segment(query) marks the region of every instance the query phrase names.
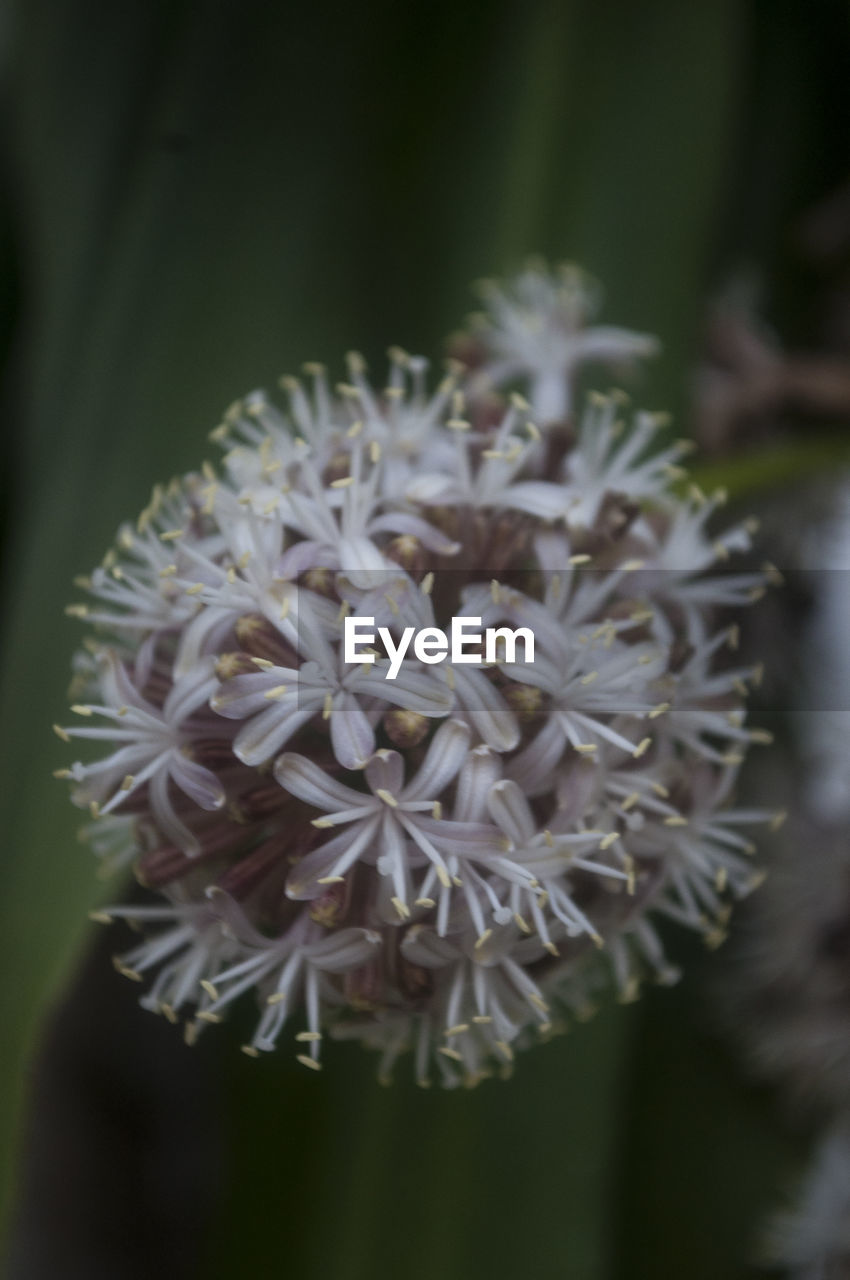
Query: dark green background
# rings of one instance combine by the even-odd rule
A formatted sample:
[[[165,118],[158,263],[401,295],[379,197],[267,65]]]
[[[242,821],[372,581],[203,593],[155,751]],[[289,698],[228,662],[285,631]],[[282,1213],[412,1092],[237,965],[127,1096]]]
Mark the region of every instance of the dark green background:
[[[471,304],[470,280],[511,270],[531,251],[579,260],[607,283],[606,319],[660,334],[666,350],[642,386],[651,407],[673,406],[686,433],[690,374],[708,295],[739,262],[755,262],[771,280],[776,320],[797,338],[804,329],[788,241],[796,216],[845,176],[850,9],[828,0],[625,0],[309,3],[8,0],[2,9],[4,125],[2,225],[6,535],[4,563],[0,932],[2,975],[0,1138],[10,1187],[19,1184],[18,1118],[43,1020],[88,936],[85,912],[104,892],[75,836],[77,818],[49,771],[67,761],[48,725],[64,716],[68,663],[80,627],[62,615],[73,577],[98,561],[119,521],[140,509],[153,482],[195,465],[213,449],[205,436],[230,400],[313,357],[335,364],[352,345],[377,364],[389,342],[434,353]],[[96,975],[109,966],[103,957],[86,969],[51,1041],[55,1069],[39,1084],[15,1276],[223,1275],[357,1277],[569,1276],[571,1280],[713,1280],[746,1276],[761,1213],[782,1197],[794,1153],[769,1099],[742,1083],[727,1049],[709,1034],[695,978],[632,1009],[606,1008],[595,1021],[519,1062],[513,1082],[449,1096],[375,1085],[372,1061],[354,1049],[331,1049],[323,1076],[306,1078],[286,1061],[246,1062],[227,1029],[191,1063],[153,1020],[125,1013],[135,993]]]

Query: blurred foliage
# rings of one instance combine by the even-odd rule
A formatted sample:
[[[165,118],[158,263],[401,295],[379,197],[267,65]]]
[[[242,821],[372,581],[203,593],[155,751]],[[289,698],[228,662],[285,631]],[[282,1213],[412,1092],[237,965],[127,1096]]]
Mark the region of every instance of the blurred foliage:
[[[0,1147],[15,1178],[17,1118],[38,1031],[86,937],[85,912],[101,895],[62,788],[49,775],[67,756],[48,728],[64,715],[69,656],[79,640],[78,624],[62,616],[72,577],[98,561],[119,521],[142,506],[153,481],[195,465],[209,448],[204,436],[229,400],[312,357],[334,362],[353,345],[378,364],[389,341],[432,352],[469,306],[468,281],[514,268],[530,251],[577,259],[607,284],[606,318],[661,334],[666,352],[642,383],[643,398],[684,418],[707,290],[729,263],[748,257],[774,274],[779,312],[791,317],[801,284],[785,266],[789,220],[844,175],[835,133],[846,131],[847,4],[796,0],[432,0],[431,4],[165,0],[11,0],[2,13],[5,193],[0,226],[8,470],[2,713],[2,1055]],[[294,1269],[339,1280],[385,1273],[467,1279],[515,1270],[574,1279],[744,1276],[758,1214],[774,1201],[792,1151],[720,1051],[691,1020],[692,981],[680,997],[661,992],[636,1012],[607,1009],[598,1021],[520,1061],[514,1081],[452,1096],[378,1089],[366,1055],[332,1048],[323,1077],[305,1079],[286,1062],[245,1063],[224,1030],[228,1105],[224,1116],[226,1196],[198,1253],[207,1277]],[[759,459],[746,474],[715,466],[710,480],[741,490],[783,468]],[[844,436],[817,444],[817,467],[848,456]]]

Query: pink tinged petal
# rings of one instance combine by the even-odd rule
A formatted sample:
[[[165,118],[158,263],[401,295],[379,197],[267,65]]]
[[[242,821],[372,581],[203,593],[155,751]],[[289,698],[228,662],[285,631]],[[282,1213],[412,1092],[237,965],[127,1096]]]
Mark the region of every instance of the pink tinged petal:
[[[537,534],[534,539],[534,547],[539,567],[545,572],[563,572],[568,570],[568,561],[571,554],[570,544],[565,534],[547,530]]]
[[[208,703],[218,684],[218,679],[214,672],[215,661],[212,656],[198,658],[195,666],[177,680],[169,692],[163,706],[163,716],[170,725],[178,725],[201,707]]]
[[[326,670],[336,670],[336,663],[334,651],[327,639],[321,621],[322,599],[300,587],[294,599],[294,605],[286,622],[294,629],[293,641],[300,652]]]
[[[483,740],[485,744],[501,752],[513,750],[519,742],[520,732],[518,724],[508,705],[481,671],[474,668],[454,666],[452,670],[455,678],[455,694],[464,711]]]
[[[210,702],[211,708],[221,716],[231,719],[243,719],[260,711],[268,709],[271,701],[266,695],[283,686],[291,694],[299,679],[299,671],[289,668],[273,667],[265,670],[235,676],[219,684]]]
[[[292,695],[280,700],[246,722],[238,732],[233,743],[233,752],[245,765],[258,765],[269,759],[279,751],[300,727],[319,712],[322,704],[315,698],[293,692]]]
[[[565,735],[558,720],[554,715],[546,722],[533,741],[508,764],[507,772],[526,794],[535,795],[546,789],[551,771],[556,767],[562,756],[565,748]]]
[[[225,607],[209,605],[205,608],[184,628],[175,660],[174,671],[175,678],[179,679],[194,669],[201,655],[210,655],[220,650],[223,639],[231,630],[238,618],[239,611]]]
[[[344,691],[334,696],[330,721],[332,747],[336,758],[343,767],[351,770],[363,768],[373,753],[375,745],[374,733],[371,724],[353,694]]]
[[[658,339],[651,335],[635,332],[616,326],[600,326],[590,327],[576,336],[574,350],[570,363],[574,365],[581,361],[594,360],[617,363],[622,362],[626,363],[636,360],[657,355],[661,348]]]
[[[282,580],[291,580],[308,570],[317,567],[333,567],[336,558],[327,546],[317,541],[305,539],[297,542],[286,550],[279,558],[275,567],[275,576]]]
[[[378,516],[369,523],[369,533],[384,531],[415,536],[428,550],[439,554],[448,555],[456,554],[460,549],[460,544],[449,539],[439,530],[421,518],[409,513],[399,512]]]
[[[424,760],[416,776],[404,789],[402,797],[404,801],[437,799],[459,771],[467,752],[470,738],[470,730],[463,722],[453,719],[440,725],[433,737]]]
[[[432,718],[441,717],[451,713],[456,698],[442,679],[410,667],[409,663],[405,663],[395,680],[389,681],[382,675],[357,675],[356,688],[362,692],[402,707],[406,710]]]
[[[416,477],[407,487],[405,491],[405,497],[411,501],[427,505],[441,503],[457,491],[457,483],[455,477],[438,473],[424,473]]]
[[[425,925],[415,924],[407,930],[401,944],[402,955],[413,964],[434,969],[442,968],[457,961],[462,956],[457,947],[447,939],[439,937],[432,929]]]
[[[350,808],[363,808],[372,802],[371,798],[338,782],[306,757],[293,753],[285,753],[275,763],[273,771],[276,779],[282,787],[311,806],[329,812]]]
[[[357,862],[364,851],[375,842],[380,824],[380,815],[374,815],[355,827],[342,832],[311,852],[293,867],[287,881],[286,892],[288,897],[295,900],[310,900],[321,896],[327,889],[327,885],[320,882],[331,875],[343,875]]]
[[[130,706],[146,712],[157,720],[161,720],[161,713],[151,704],[145,700],[131,679],[124,665],[113,651],[109,651],[106,656],[106,660],[99,669],[99,683],[110,706]]]
[[[515,845],[520,845],[530,840],[536,832],[536,825],[530,808],[524,794],[516,782],[507,779],[497,783],[491,790],[488,800],[489,811],[493,819]]]
[[[200,850],[200,844],[187,826],[178,817],[169,794],[169,777],[167,769],[163,767],[155,773],[151,779],[149,791],[151,810],[157,826],[164,837],[188,855],[194,857]]]
[[[384,574],[395,567],[382,553],[369,538],[362,536],[341,538],[339,545],[339,560],[341,569],[347,573],[357,573],[362,586],[378,586],[380,580],[371,581],[373,574]]]
[[[335,932],[317,943],[310,944],[304,948],[304,953],[309,963],[324,972],[344,972],[368,962],[374,955],[381,944],[381,935],[376,931],[363,928],[346,928]]]
[[[404,769],[403,758],[397,751],[382,749],[373,755],[366,766],[365,774],[368,784],[375,794],[381,789],[394,797],[398,797],[403,788],[404,776]]]
[[[435,819],[426,815],[417,814],[414,818],[403,814],[401,820],[413,836],[414,830],[426,839],[429,844],[446,854],[478,859],[502,853],[503,839],[500,830],[490,823],[474,822],[461,822],[449,819]]]
[[[501,495],[501,505],[525,512],[542,519],[553,521],[565,518],[571,494],[567,488],[550,482],[540,481],[529,481],[510,486]]]
[[[485,745],[476,746],[468,755],[459,773],[455,805],[455,817],[461,821],[479,821],[487,811],[487,799],[490,789],[501,777],[501,766],[498,754]]]
[[[211,771],[188,758],[179,750],[172,754],[169,768],[172,779],[182,792],[203,809],[212,811],[221,808],[225,801],[225,792],[218,778]]]

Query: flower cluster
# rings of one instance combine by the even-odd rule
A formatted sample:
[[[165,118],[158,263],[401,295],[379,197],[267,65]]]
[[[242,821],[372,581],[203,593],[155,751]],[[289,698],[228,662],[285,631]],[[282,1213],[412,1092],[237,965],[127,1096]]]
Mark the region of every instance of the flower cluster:
[[[585,359],[619,364],[652,351],[652,340],[619,329],[583,327],[594,302],[590,286],[574,271],[552,276],[534,268],[508,289],[487,291],[488,316],[466,340],[467,367],[453,359],[437,389],[428,389],[426,361],[393,348],[386,387],[375,390],[359,355],[348,356],[348,381],[333,387],[321,366],[308,366],[305,381],[285,378],[286,412],[258,392],[232,406],[212,438],[226,450],[220,472],[209,465],[161,490],[84,584],[93,602],[69,607],[96,632],[76,662],[74,728],[56,728],[63,740],[94,740],[109,753],[61,771],[93,818],[87,833],[108,866],[129,866],[158,898],[96,914],[140,925],[144,938],[115,962],[122,974],[150,982],[142,1004],[186,1025],[189,1042],[250,989],[262,1008],[247,1054],[271,1051],[292,1015],[300,1062],[317,1069],[323,1034],[356,1038],[381,1051],[381,1077],[412,1047],[418,1082],[471,1083],[510,1063],[516,1048],[587,1012],[607,967],[623,999],[633,998],[644,977],[672,978],[652,918],[664,914],[719,940],[733,899],[755,884],[751,844],[739,829],[770,815],[726,807],[744,750],[765,735],[747,726],[744,699],[757,671],[734,661],[736,628],[715,623],[717,610],[746,605],[763,590],[763,575],[726,571],[729,555],[750,545],[747,523],[713,536],[707,526],[722,497],[682,491],[684,443],[671,443],[660,415],[628,412],[624,395],[592,396],[579,426],[571,415],[571,380]],[[482,665],[426,665],[409,652],[396,679],[386,680],[387,656],[354,665],[343,662],[343,621],[350,614],[374,618],[379,628],[446,626],[456,614],[534,632],[535,662],[504,652]]]

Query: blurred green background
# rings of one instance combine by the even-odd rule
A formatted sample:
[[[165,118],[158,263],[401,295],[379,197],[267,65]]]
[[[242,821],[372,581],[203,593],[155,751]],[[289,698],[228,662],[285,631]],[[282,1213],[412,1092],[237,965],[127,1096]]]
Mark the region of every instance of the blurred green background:
[[[451,1096],[374,1083],[374,1061],[354,1048],[335,1047],[320,1078],[279,1057],[258,1064],[244,1059],[229,1028],[192,1054],[135,1003],[108,964],[109,941],[94,954],[85,911],[103,896],[63,787],[49,776],[66,758],[48,726],[65,714],[68,665],[80,628],[63,614],[73,578],[99,560],[118,523],[141,508],[154,481],[197,465],[224,405],[313,357],[334,365],[353,346],[378,365],[389,342],[434,354],[471,305],[470,280],[515,269],[529,252],[577,260],[606,283],[605,319],[661,335],[665,351],[640,384],[645,402],[674,409],[682,435],[693,429],[693,369],[701,354],[707,303],[734,270],[754,268],[766,283],[769,317],[791,344],[818,345],[810,301],[821,281],[794,238],[800,217],[847,178],[849,7],[844,0],[432,0],[431,4],[171,0],[6,0],[2,8],[3,195],[0,216],[5,437],[2,752],[0,1148],[15,1227],[10,1274],[16,1277],[322,1276],[337,1280],[384,1276],[465,1280],[511,1274],[590,1280],[714,1280],[752,1275],[760,1218],[781,1197],[805,1143],[764,1091],[746,1082],[703,1008],[700,955],[679,990],[653,993],[637,1008],[606,1007],[594,1021],[520,1061],[513,1081]],[[711,476],[745,490],[847,458],[847,417],[840,414],[749,449],[719,450]]]

